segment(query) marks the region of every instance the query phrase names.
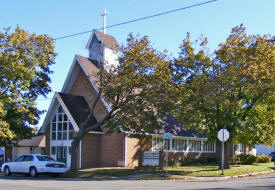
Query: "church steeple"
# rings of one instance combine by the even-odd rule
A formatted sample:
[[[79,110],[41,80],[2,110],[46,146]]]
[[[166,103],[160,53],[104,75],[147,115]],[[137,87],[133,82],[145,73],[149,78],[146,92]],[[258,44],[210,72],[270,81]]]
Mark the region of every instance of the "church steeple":
[[[118,53],[120,48],[116,40],[113,36],[106,34],[106,19],[107,11],[105,8],[104,13],[102,16],[104,16],[103,33],[99,31],[95,30],[93,31],[87,44],[86,47],[89,51],[89,58],[98,62],[99,63],[105,68],[109,66],[116,66],[118,63]]]

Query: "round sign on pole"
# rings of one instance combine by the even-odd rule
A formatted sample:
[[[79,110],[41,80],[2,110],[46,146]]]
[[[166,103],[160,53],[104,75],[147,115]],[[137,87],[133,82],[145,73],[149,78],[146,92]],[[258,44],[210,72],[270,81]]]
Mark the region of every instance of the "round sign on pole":
[[[162,135],[162,139],[169,140],[173,138],[173,135],[170,133],[165,133]]]
[[[218,139],[222,142],[226,142],[229,138],[229,131],[226,129],[222,129],[218,131]]]

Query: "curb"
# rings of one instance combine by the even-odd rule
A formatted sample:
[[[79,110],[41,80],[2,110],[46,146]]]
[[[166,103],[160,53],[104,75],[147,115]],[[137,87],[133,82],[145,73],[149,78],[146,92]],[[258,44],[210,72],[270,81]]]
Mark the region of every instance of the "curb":
[[[271,171],[267,171],[263,172],[250,173],[241,175],[228,176],[222,177],[198,177],[186,176],[182,178],[168,179],[151,179],[133,178],[129,178],[126,180],[182,180],[189,181],[187,180],[194,181],[213,181],[226,180],[242,178],[255,177],[255,176],[266,175],[270,174],[275,173],[275,170]],[[126,179],[125,177],[124,180]],[[122,179],[121,177],[120,179]]]
[[[229,176],[221,177],[191,177],[183,178],[183,180],[226,180],[233,179],[244,178],[256,176],[262,175],[266,175],[270,174],[275,173],[275,170],[271,171],[261,172],[251,173],[240,175]],[[179,180],[181,179],[177,179],[175,180]]]
[[[248,177],[260,175],[265,175],[275,173],[275,170],[271,171],[261,172],[254,173],[250,173],[241,175],[237,175],[230,177],[233,178],[239,178]]]

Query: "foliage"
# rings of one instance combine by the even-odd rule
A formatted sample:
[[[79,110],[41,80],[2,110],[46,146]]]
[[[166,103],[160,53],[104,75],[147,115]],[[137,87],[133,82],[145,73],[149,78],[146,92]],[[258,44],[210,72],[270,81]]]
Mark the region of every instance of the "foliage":
[[[50,65],[54,64],[54,60],[56,55],[54,52],[54,44],[52,38],[46,35],[38,35],[29,33],[19,27],[17,27],[12,33],[10,29],[5,29],[3,33],[0,33],[0,101],[0,144],[3,145],[8,143],[12,140],[16,140],[26,138],[32,136],[32,130],[29,126],[37,124],[41,113],[37,108],[35,101],[39,95],[45,96],[51,91],[49,84],[50,80],[49,76],[52,72],[49,67]]]
[[[197,166],[204,165],[215,165],[219,162],[218,161],[216,158],[212,158],[202,157],[201,158],[195,159],[196,158],[190,159],[185,159],[177,161],[169,161],[168,164],[170,167],[175,167],[175,168],[191,165]]]
[[[244,26],[240,26],[233,28],[231,33],[224,43],[221,43],[212,56],[208,56],[207,42],[207,38],[202,38],[194,43],[201,49],[196,50],[193,43],[191,42],[189,33],[180,47],[181,51],[178,58],[173,60],[174,82],[178,90],[178,103],[176,106],[175,113],[185,125],[185,127],[192,128],[203,131],[211,139],[216,141],[218,129],[227,128],[230,133],[230,141],[234,143],[241,143],[245,145],[252,145],[256,143],[263,143],[270,144],[275,135],[275,106],[274,102],[275,72],[275,38],[269,35],[247,35]]]
[[[257,155],[256,160],[257,163],[267,163],[271,162],[271,157],[270,156],[262,155]]]
[[[243,164],[250,165],[254,163],[256,163],[257,160],[256,156],[250,154],[246,154],[242,153],[235,156],[241,159],[240,160]]]
[[[76,148],[81,138],[91,130],[100,126],[104,126],[105,131],[110,132],[108,133],[126,131],[134,133],[143,134],[147,132],[151,133],[160,128],[159,119],[172,108],[176,99],[176,93],[174,93],[173,82],[171,79],[172,72],[169,68],[170,64],[165,53],[156,51],[150,44],[148,37],[136,38],[131,35],[129,35],[126,46],[122,47],[120,52],[119,63],[118,67],[107,68],[101,69],[94,77],[98,79],[99,89],[97,97],[93,102],[89,112],[89,116],[86,121],[80,124],[79,131],[73,142],[72,164],[71,168],[72,170],[76,169]],[[99,102],[101,95],[105,97],[103,98],[111,105],[111,109],[107,115],[99,122],[91,126],[86,126],[90,116],[95,115],[95,109]]]

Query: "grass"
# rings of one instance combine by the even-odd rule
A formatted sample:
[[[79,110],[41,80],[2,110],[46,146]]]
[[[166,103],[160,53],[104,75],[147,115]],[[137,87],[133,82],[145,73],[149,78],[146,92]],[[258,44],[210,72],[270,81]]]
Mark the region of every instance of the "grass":
[[[275,170],[275,167],[273,163],[266,163],[268,164],[263,164],[243,165],[235,165],[230,167],[232,168],[224,170],[224,175],[221,175],[221,171],[218,166],[199,166],[201,167],[195,166],[189,166],[178,168],[169,168],[168,172],[169,171],[173,174],[184,176],[206,177],[214,177],[227,176],[242,175],[250,173],[255,173],[260,172],[271,171]]]
[[[90,169],[85,169],[72,172],[68,172],[61,175],[61,177],[80,178],[88,178],[95,177],[108,179],[112,178],[116,178],[118,179],[123,176],[138,174],[148,174],[145,176],[139,178],[142,179],[178,179],[192,177],[220,177],[224,176],[245,175],[243,174],[262,172],[271,171],[275,170],[274,162],[270,163],[259,164],[259,163],[251,165],[237,165],[233,166],[229,169],[224,169],[224,175],[221,175],[221,171],[218,166],[213,165],[195,166],[173,167],[168,167],[168,175],[165,175],[165,171],[154,172],[150,171],[139,170],[119,168],[112,168]]]

